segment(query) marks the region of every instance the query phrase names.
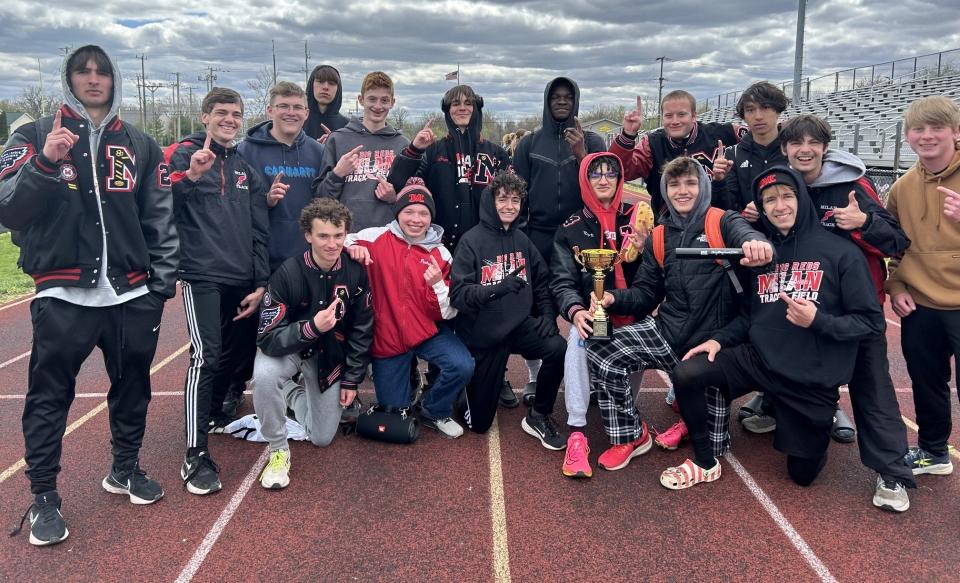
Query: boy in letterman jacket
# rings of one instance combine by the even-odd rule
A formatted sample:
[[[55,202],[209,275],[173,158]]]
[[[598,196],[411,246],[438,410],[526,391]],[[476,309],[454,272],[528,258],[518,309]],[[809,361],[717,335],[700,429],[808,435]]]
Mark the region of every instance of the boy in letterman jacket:
[[[433,197],[421,181],[402,188],[393,207],[395,219],[383,227],[369,228],[348,236],[346,243],[351,257],[366,264],[373,297],[375,330],[372,348],[372,370],[377,399],[380,404],[398,408],[411,406],[409,377],[412,356],[417,356],[439,367],[440,373],[421,405],[421,418],[424,424],[451,439],[463,435],[463,428],[451,418],[454,401],[474,372],[474,361],[470,353],[445,322],[458,315],[450,300],[450,273],[452,257],[442,243],[443,229],[432,223],[435,210]]]
[[[370,350],[373,334],[373,313],[366,269],[343,253],[344,239],[351,226],[351,213],[341,203],[328,199],[314,199],[300,214],[300,226],[310,248],[302,254],[288,259],[274,272],[263,298],[258,340],[261,351],[256,355],[253,383],[253,401],[263,434],[270,443],[271,457],[261,476],[261,486],[270,489],[284,488],[289,484],[290,450],[287,442],[286,411],[291,409],[313,444],[323,448],[331,443],[339,425],[342,408],[352,404],[370,361]],[[302,374],[303,386],[290,381],[298,372]]]
[[[173,222],[169,175],[158,144],[116,116],[121,103],[122,80],[116,66],[99,46],[87,45],[68,55],[63,71],[64,105],[53,115],[25,125],[14,132],[0,158],[0,222],[18,232],[21,268],[34,278],[38,294],[30,305],[33,331],[27,392],[22,419],[28,480],[35,499],[29,510],[31,545],[49,545],[63,541],[70,535],[61,512],[57,484],[64,431],[74,394],[77,372],[95,346],[101,347],[111,383],[108,395],[113,466],[101,485],[109,492],[127,495],[134,504],[149,504],[163,497],[163,489],[140,469],[138,460],[151,392],[149,368],[155,353],[164,301],[174,295],[178,239]]]
[[[243,109],[241,96],[231,89],[215,88],[203,99],[200,119],[207,129],[167,148],[166,155],[171,167],[176,222],[182,240],[179,271],[191,344],[191,359],[185,380],[186,454],[180,474],[189,492],[199,495],[220,491],[219,469],[210,456],[207,447],[207,430],[220,431],[228,422],[220,412],[226,395],[237,390],[252,374],[257,323],[256,314],[269,276],[268,249],[269,229],[266,198],[267,188],[260,174],[238,154],[232,144],[241,126]]]

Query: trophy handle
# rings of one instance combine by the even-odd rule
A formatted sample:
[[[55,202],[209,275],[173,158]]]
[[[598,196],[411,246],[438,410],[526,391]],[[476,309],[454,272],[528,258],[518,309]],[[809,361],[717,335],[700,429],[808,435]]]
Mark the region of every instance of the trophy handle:
[[[586,273],[588,270],[581,257],[581,251],[579,246],[572,246],[573,256],[575,260],[581,267],[583,272]]]

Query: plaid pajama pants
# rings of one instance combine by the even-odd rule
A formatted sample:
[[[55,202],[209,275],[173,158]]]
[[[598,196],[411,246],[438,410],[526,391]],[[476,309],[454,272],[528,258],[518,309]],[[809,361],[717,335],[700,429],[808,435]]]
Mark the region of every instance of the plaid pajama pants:
[[[650,368],[659,369],[670,374],[679,361],[672,349],[660,333],[652,317],[648,316],[639,322],[615,329],[612,340],[601,342],[589,342],[587,352],[591,375],[606,432],[612,444],[626,444],[640,437],[642,429],[641,419],[630,383],[630,375]],[[711,386],[706,393],[708,409],[710,438],[717,456],[723,455],[729,447],[729,405],[717,388]]]

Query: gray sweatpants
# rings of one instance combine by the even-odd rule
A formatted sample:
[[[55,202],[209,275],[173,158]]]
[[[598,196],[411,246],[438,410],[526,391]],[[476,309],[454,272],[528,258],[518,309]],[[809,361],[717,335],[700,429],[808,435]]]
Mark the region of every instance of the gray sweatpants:
[[[258,351],[254,365],[254,374],[252,384],[254,409],[261,423],[261,432],[270,444],[271,450],[288,449],[286,425],[286,411],[288,407],[294,412],[295,418],[305,429],[310,440],[315,446],[326,447],[331,443],[339,426],[342,409],[339,402],[340,386],[339,382],[321,393],[316,375],[316,368],[310,360],[303,360],[297,353],[281,357],[270,357]],[[297,385],[291,379],[298,371],[302,373],[303,386]]]

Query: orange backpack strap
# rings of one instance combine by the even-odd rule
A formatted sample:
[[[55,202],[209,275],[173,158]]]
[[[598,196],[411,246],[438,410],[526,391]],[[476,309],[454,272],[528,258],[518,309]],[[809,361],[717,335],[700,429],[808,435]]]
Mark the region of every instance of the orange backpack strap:
[[[665,234],[663,225],[658,225],[654,227],[652,235],[653,236],[653,240],[652,244],[654,256],[661,269],[664,265],[665,253]]]
[[[710,207],[706,213],[705,220],[704,229],[709,248],[725,248],[726,246],[723,240],[721,228],[721,220],[724,214],[724,210],[714,207]]]

